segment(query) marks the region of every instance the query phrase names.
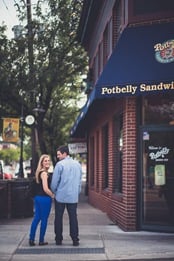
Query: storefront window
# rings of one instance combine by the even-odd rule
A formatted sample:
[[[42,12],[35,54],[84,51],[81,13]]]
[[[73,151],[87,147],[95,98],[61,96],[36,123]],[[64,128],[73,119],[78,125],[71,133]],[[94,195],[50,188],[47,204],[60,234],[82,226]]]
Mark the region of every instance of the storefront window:
[[[120,114],[116,115],[114,119],[114,125],[113,123],[114,128],[114,132],[113,130],[114,136],[114,192],[118,192],[121,193],[122,191],[122,157],[123,139],[123,115],[121,112]]]
[[[90,147],[90,154],[89,152],[90,158],[90,162],[89,166],[90,170],[90,186],[94,186],[94,137],[91,137],[90,140],[90,144],[89,149]]]
[[[161,124],[159,125],[167,124],[171,125],[174,124],[174,97],[170,94],[166,95],[158,95],[158,99],[156,96],[157,95],[148,96],[143,98],[143,124],[150,125],[148,124],[152,125]]]
[[[142,223],[142,227],[151,227],[163,230],[165,231],[168,226],[170,231],[172,226],[174,231],[174,166],[174,98],[170,95],[164,95],[159,97],[153,96],[144,98],[143,111],[143,125],[141,131],[142,153]]]
[[[103,189],[106,189],[108,186],[108,124],[106,124],[102,129],[102,141],[103,147],[102,145],[103,149]]]
[[[174,131],[173,126],[171,130],[162,128],[156,129],[144,129],[142,134],[143,142],[143,178],[142,182],[143,198],[143,223],[146,225],[174,225],[174,165]]]
[[[99,159],[97,159],[96,164],[96,188],[98,191],[99,187],[99,163],[100,163]],[[99,155],[100,151],[100,146],[99,148],[100,143],[99,136],[99,131],[97,131],[96,136],[96,157]]]

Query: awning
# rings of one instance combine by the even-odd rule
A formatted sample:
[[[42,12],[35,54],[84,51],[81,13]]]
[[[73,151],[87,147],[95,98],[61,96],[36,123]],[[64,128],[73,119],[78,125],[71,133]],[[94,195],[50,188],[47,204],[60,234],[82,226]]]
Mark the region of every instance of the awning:
[[[94,99],[95,101],[95,96],[96,92],[95,91],[95,87],[90,94],[88,99],[86,103],[81,110],[81,111],[76,120],[70,132],[70,136],[72,136],[73,137],[77,131],[78,128],[78,135],[76,136],[80,137],[84,137],[83,133],[81,133],[81,129],[79,128],[84,124],[82,124],[89,110],[89,109],[93,103]]]
[[[123,32],[119,40],[117,45],[107,63],[99,79],[90,95],[88,100],[81,112],[71,131],[72,136],[74,134],[78,126],[85,117],[91,105],[96,99],[113,98],[117,98],[123,96],[131,96],[144,95],[154,93],[174,91],[174,23],[167,23],[163,24],[159,24],[126,28]]]
[[[103,98],[124,95],[143,95],[155,91],[163,91],[174,90],[174,22],[169,24],[160,24],[148,26],[128,28],[123,32],[118,44],[113,52],[96,85],[96,98]]]

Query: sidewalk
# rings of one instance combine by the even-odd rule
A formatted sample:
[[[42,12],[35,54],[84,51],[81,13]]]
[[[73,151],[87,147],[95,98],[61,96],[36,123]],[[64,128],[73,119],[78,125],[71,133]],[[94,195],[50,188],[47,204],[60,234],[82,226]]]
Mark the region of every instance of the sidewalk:
[[[28,233],[32,218],[5,220],[0,220],[0,261],[48,261],[93,261],[98,260],[102,261],[106,260],[110,260],[114,261],[119,260],[127,260],[131,261],[146,260],[174,260],[174,234],[166,233],[136,232],[124,232],[111,222],[103,212],[94,208],[87,203],[87,197],[82,196],[78,208],[78,213],[80,236],[80,246],[76,247],[72,247],[72,242],[69,236],[69,227],[67,213],[64,214],[64,240],[62,246],[56,246],[54,239],[54,206],[52,209],[50,216],[45,240],[49,242],[49,246],[42,246],[28,247]],[[38,241],[38,233],[36,239]]]

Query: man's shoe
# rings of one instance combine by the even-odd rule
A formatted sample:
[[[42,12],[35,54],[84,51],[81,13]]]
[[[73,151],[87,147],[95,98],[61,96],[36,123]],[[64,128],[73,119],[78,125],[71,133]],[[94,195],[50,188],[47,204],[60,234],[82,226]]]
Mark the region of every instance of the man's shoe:
[[[79,246],[79,242],[80,241],[77,240],[73,241],[73,246]]]
[[[56,245],[62,245],[62,241],[56,241]]]
[[[29,240],[29,245],[31,246],[35,246],[35,242],[33,240]]]
[[[48,245],[48,242],[39,242],[39,246],[41,246]]]

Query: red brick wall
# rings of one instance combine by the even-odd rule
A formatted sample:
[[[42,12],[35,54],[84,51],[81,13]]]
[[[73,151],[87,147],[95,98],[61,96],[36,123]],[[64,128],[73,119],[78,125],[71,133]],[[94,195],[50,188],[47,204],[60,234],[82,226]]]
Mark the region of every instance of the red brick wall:
[[[113,156],[113,117],[116,112],[120,107],[120,101],[118,100],[107,102],[105,100],[103,105],[104,111],[98,118],[98,122],[95,120],[95,128],[91,128],[90,135],[88,136],[94,136],[94,140],[96,140],[97,131],[98,131],[99,139],[100,143],[98,144],[99,148],[98,151],[96,148],[97,144],[95,143],[94,151],[98,152],[98,155],[95,155],[95,162],[99,161],[98,164],[95,164],[94,171],[94,179],[96,184],[96,177],[98,177],[99,188],[97,189],[96,185],[89,187],[89,202],[96,207],[105,212],[106,212],[111,219],[114,223],[119,225],[123,230],[128,231],[135,231],[136,229],[136,160],[136,98],[124,98],[123,129],[123,189],[121,194],[113,193],[113,185],[114,181],[113,176],[114,171]],[[109,166],[109,187],[103,191],[102,187],[103,182],[102,155],[102,143],[101,132],[102,126],[107,123],[109,124],[109,146],[108,150]],[[90,173],[88,173],[89,179],[90,181]],[[89,156],[89,165],[90,163],[90,154]]]

